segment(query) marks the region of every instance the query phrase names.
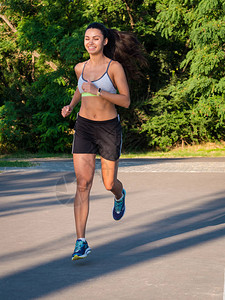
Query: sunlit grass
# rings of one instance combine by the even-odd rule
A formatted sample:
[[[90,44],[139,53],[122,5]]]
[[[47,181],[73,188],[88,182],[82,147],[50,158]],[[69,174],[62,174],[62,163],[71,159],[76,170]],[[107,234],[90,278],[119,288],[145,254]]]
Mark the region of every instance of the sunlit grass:
[[[206,144],[190,146],[178,147],[166,152],[161,151],[157,151],[139,152],[141,153],[134,152],[126,153],[122,154],[121,158],[137,158],[146,157],[144,158],[151,157],[173,158],[180,157],[225,157],[225,142],[220,142],[222,143],[206,143]]]
[[[126,153],[122,153],[121,158],[166,158],[199,157],[225,157],[225,142],[219,142],[217,143],[209,143],[198,145],[179,147],[170,150],[165,152],[161,151],[132,152]],[[60,154],[54,153],[38,153],[34,154],[28,153],[13,153],[15,154],[0,155],[0,167],[30,167],[34,165],[33,160],[38,159],[66,159],[64,158],[72,159],[72,155],[69,153],[58,153]],[[99,158],[99,156],[96,157]]]

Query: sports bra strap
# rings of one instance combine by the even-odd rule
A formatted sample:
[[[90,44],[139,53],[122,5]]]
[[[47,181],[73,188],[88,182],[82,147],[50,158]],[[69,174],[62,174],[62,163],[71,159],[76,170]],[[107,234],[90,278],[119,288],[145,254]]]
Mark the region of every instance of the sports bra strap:
[[[112,58],[109,62],[105,73],[108,73],[108,71],[111,61],[112,63]],[[82,77],[83,75],[84,69],[87,63],[87,60],[84,64],[82,71]]]
[[[83,75],[84,69],[86,65],[87,62],[87,60],[84,64],[82,71],[82,77]]]
[[[108,73],[108,71],[111,61],[112,63],[112,58],[109,62],[108,67],[107,65],[106,73]]]

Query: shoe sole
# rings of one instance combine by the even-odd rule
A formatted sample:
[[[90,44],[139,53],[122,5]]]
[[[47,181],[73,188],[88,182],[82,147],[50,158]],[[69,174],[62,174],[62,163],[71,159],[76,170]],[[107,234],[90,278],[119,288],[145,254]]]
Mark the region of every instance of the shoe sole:
[[[91,250],[89,247],[87,250],[86,248],[85,254],[81,255],[82,256],[76,255],[72,257],[72,261],[86,258],[88,254],[92,253],[91,252]]]

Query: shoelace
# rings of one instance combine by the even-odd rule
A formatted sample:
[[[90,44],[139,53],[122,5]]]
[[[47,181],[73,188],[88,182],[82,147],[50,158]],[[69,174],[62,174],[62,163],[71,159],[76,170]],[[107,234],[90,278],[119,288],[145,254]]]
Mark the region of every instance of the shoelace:
[[[74,252],[77,252],[81,250],[83,243],[82,241],[76,241],[76,243],[75,247]]]
[[[115,201],[114,207],[115,205],[115,211],[117,212],[121,212],[123,206],[123,202],[124,198],[122,200],[118,201],[115,200],[114,203]]]

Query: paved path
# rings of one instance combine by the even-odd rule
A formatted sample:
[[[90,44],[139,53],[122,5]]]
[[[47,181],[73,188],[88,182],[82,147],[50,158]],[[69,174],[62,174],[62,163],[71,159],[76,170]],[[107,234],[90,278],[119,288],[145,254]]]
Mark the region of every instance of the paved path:
[[[120,172],[142,172],[146,173],[151,172],[196,172],[225,173],[225,158],[185,158],[163,159],[146,159],[120,159]],[[31,161],[38,163],[35,167],[23,168],[11,168],[13,167],[0,168],[0,171],[18,171],[19,169],[25,171],[29,170],[40,171],[40,170],[48,172],[51,171],[58,172],[73,171],[73,163],[72,159],[61,159],[57,160],[53,159],[35,159]],[[96,161],[96,170],[100,169],[100,161],[98,158]]]
[[[93,251],[86,260],[75,262],[70,261],[74,241],[73,200],[76,183],[71,160],[39,160],[40,165],[34,168],[18,169],[3,169],[0,175],[0,235],[1,240],[0,255],[0,299],[80,299],[109,300],[113,299],[130,300],[134,299],[155,300],[189,300],[196,299],[200,300],[223,299],[224,287],[225,249],[225,158],[190,158],[186,159],[143,159],[121,160],[120,165],[119,177],[127,190],[127,213],[121,221],[116,222],[112,219],[111,212],[113,203],[111,194],[104,189],[101,178],[99,160],[96,165],[96,172],[91,195],[91,204],[87,232],[87,239]]]

